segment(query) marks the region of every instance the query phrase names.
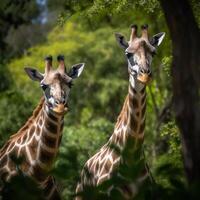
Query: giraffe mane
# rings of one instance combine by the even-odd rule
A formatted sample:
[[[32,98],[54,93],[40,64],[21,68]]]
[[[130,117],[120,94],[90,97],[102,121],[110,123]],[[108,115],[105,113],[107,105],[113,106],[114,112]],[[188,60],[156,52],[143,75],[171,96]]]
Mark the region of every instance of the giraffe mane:
[[[8,142],[11,140],[15,139],[22,135],[23,134],[25,130],[27,130],[32,122],[36,119],[42,108],[45,100],[44,95],[40,100],[37,106],[34,110],[32,116],[30,117],[29,118],[25,124],[17,131],[18,132],[10,136],[10,138]]]

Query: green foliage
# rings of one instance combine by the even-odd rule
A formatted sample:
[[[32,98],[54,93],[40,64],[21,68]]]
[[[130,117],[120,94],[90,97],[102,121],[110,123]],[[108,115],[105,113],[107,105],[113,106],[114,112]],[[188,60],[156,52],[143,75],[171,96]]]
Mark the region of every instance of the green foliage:
[[[160,148],[159,156],[155,162],[154,163],[155,172],[157,175],[157,181],[165,188],[172,189],[173,185],[171,182],[172,179],[175,179],[179,181],[179,183],[183,185],[185,182],[183,170],[183,161],[181,153],[181,146],[180,142],[179,131],[174,121],[171,121],[161,127],[161,131],[160,132],[161,136],[161,140],[160,141],[162,144]]]
[[[35,0],[23,0],[19,1],[15,0],[3,0],[5,1],[1,1],[0,8],[0,56],[0,62],[1,64],[1,60],[9,57],[9,53],[10,53],[7,49],[5,39],[7,34],[11,28],[16,28],[22,24],[30,24],[32,19],[36,17],[39,13],[39,9]]]
[[[196,18],[196,21],[199,27],[200,27],[200,11],[199,13],[200,7],[200,2],[197,0],[192,0],[190,1],[189,1],[191,5],[192,9],[194,13],[194,17]]]
[[[56,1],[48,0],[48,4],[51,9],[53,6],[57,8],[59,7],[61,11],[62,11],[60,16],[59,17],[59,22],[64,23],[62,22],[68,20],[70,16],[77,13],[82,16],[82,21],[84,17],[85,18],[89,21],[89,24],[97,25],[96,22],[98,22],[98,25],[102,24],[102,21],[104,21],[103,24],[106,22],[113,25],[113,17],[114,19],[115,17],[114,22],[118,15],[119,19],[121,14],[122,15],[132,16],[133,10],[136,13],[143,14],[147,13],[149,14],[155,11],[160,12],[160,9],[158,0],[140,0],[136,1],[128,0],[108,0],[110,1],[104,0],[96,0],[92,1],[90,0],[86,0],[82,1],[82,0],[71,1],[63,0],[59,2],[59,5]],[[127,17],[125,22],[122,23],[127,23],[128,18]],[[119,26],[118,21],[116,21],[116,22]],[[135,18],[138,15],[134,15]]]
[[[6,43],[7,47],[7,51],[9,51],[8,55],[11,57],[23,55],[25,55],[27,54],[27,50],[28,48],[44,41],[45,41],[47,32],[50,30],[51,26],[48,24],[41,26],[41,24],[35,24],[25,24],[21,25],[17,28],[11,27],[9,30],[7,35],[4,40]],[[28,34],[28,39],[26,40],[23,39],[27,37]]]
[[[177,155],[181,156],[179,154],[181,149],[180,148],[180,141],[179,132],[177,127],[174,121],[173,121],[171,122],[170,122],[164,125],[163,126],[161,129],[161,137],[166,139],[164,140],[166,140],[169,147],[169,154],[177,156]]]

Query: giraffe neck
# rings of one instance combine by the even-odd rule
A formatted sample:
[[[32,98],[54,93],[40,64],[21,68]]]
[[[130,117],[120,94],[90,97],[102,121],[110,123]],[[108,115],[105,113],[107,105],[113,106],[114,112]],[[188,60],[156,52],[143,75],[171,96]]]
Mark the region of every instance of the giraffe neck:
[[[0,149],[0,179],[5,181],[9,181],[12,177],[18,174],[19,170],[23,173],[35,179],[39,183],[40,187],[44,189],[45,192],[48,191],[47,198],[45,199],[55,199],[50,197],[53,195],[58,195],[58,192],[56,186],[53,181],[49,180],[48,176],[48,172],[52,167],[53,162],[57,154],[61,139],[63,126],[64,122],[64,115],[57,115],[48,109],[44,101],[44,98],[42,98],[39,104],[35,110],[34,110],[33,114],[25,124],[16,134],[12,135],[5,145]],[[22,162],[18,167],[13,161],[12,156],[18,157],[22,157]],[[51,187],[48,185],[51,184]]]
[[[58,151],[62,136],[62,132],[64,123],[64,115],[58,115],[54,113],[49,109],[47,105],[46,106],[44,103],[42,111],[41,109],[41,114],[38,118],[37,124],[35,128],[35,133],[39,140],[38,141],[38,146],[36,154],[36,161],[40,166],[42,168],[47,170],[51,169],[52,164],[58,152]]]
[[[115,127],[114,133],[110,140],[112,141],[112,143],[116,144],[122,149],[126,146],[127,142],[131,140],[134,141],[134,147],[136,143],[141,145],[143,142],[144,134],[145,122],[146,100],[146,94],[145,85],[144,85],[136,80],[131,74],[129,78],[129,83],[128,94],[126,98],[121,112],[118,118],[118,120]]]
[[[127,125],[127,133],[138,139],[143,139],[144,135],[145,121],[146,101],[146,89],[145,85],[139,82],[131,75],[130,74],[129,84],[128,99],[127,104],[127,108],[126,112],[128,116],[128,118],[127,123],[125,122]]]
[[[22,128],[15,135],[11,136],[9,141],[3,147],[0,152],[0,162],[2,158],[7,161],[2,163],[2,167],[8,169],[4,170],[8,180],[12,175],[16,174],[16,168],[10,159],[10,155],[13,154],[23,159],[20,168],[23,173],[27,173],[28,175],[33,177],[40,182],[44,180],[47,175],[47,173],[52,167],[53,162],[57,154],[59,147],[62,135],[62,131],[64,123],[64,115],[57,115],[50,110],[48,108],[44,101],[43,97],[40,103],[33,113],[33,114]],[[1,163],[0,165],[0,176],[1,174]]]

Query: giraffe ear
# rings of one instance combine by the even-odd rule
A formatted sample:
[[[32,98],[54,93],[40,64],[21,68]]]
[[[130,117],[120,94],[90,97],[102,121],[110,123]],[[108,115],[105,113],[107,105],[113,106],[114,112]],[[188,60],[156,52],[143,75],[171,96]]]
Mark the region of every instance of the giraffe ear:
[[[153,36],[150,40],[150,44],[155,47],[159,46],[163,40],[165,36],[165,32],[160,32],[162,33],[159,33]]]
[[[127,49],[129,45],[128,44],[128,43],[123,35],[119,33],[115,33],[115,36],[117,41],[121,48],[122,46],[123,49]]]
[[[69,76],[73,79],[74,79],[78,77],[79,77],[83,70],[85,65],[84,63],[81,63],[73,65],[69,72],[68,71],[68,76]]]
[[[25,71],[31,79],[35,81],[39,81],[39,82],[44,78],[42,74],[35,69],[27,67],[24,68]]]

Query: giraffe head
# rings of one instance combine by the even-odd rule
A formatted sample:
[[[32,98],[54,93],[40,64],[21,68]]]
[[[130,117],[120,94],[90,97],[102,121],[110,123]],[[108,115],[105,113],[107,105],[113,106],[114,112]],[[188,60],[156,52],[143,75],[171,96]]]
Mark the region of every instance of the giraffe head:
[[[66,71],[66,69],[64,61],[64,56],[59,55],[57,58],[59,64],[57,69],[53,69],[52,66],[52,56],[49,56],[45,58],[45,73],[43,74],[39,72],[35,69],[27,67],[26,66],[25,71],[32,80],[37,81],[39,82],[42,89],[44,93],[45,98],[45,102],[49,109],[54,112],[58,114],[62,114],[66,112],[67,110],[67,106],[69,94],[72,84],[73,79],[79,77],[82,72],[84,67],[84,63],[76,64],[72,66],[69,72]]]
[[[137,37],[137,25],[132,25],[131,27],[131,31],[130,40],[127,42],[124,36],[118,33],[115,34],[117,41],[121,47],[125,50],[125,52],[128,62],[128,68],[129,74],[133,76],[135,79],[144,84],[146,84],[150,82],[152,76],[151,67],[152,58],[155,54],[156,53],[156,49],[161,43],[166,33],[162,32],[155,35],[151,38],[149,38],[148,33],[148,25],[143,25],[141,28],[141,33],[142,31],[141,37]]]

